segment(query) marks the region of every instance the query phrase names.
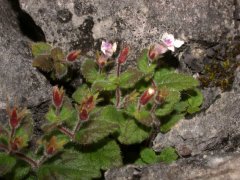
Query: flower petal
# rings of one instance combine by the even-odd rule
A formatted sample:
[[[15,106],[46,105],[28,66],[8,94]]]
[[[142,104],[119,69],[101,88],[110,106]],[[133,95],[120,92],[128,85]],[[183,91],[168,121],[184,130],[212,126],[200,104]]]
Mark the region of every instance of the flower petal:
[[[177,48],[181,47],[184,43],[184,41],[177,39],[174,41],[174,46]]]
[[[164,44],[169,47],[169,46],[173,46],[174,44],[174,40],[175,42],[174,36],[171,34],[165,33],[162,35],[162,39],[161,39]]]

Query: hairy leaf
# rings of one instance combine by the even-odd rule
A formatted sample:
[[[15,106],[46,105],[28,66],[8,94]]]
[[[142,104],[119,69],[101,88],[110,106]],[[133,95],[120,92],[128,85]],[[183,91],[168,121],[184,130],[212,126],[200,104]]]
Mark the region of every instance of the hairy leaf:
[[[128,69],[119,76],[119,85],[120,87],[126,89],[124,88],[129,88],[133,87],[142,77],[143,75],[144,74],[137,69],[131,68],[130,68]]]
[[[64,58],[65,56],[62,49],[58,47],[55,48],[51,50],[51,58],[53,59],[54,63],[59,62],[60,62],[60,63],[64,61]]]
[[[16,163],[16,159],[12,157],[5,153],[0,152],[0,177],[12,171],[12,170]]]
[[[153,74],[156,66],[155,64],[150,64],[148,60],[148,49],[144,49],[139,57],[138,56],[137,62],[137,66],[140,71],[146,75]]]
[[[51,55],[40,55],[38,56],[33,59],[32,66],[40,69],[46,72],[49,72],[53,70],[53,62],[50,56]]]
[[[151,149],[150,148],[146,148],[144,149],[140,152],[140,156],[143,162],[148,163],[146,164],[151,164],[159,162],[158,161],[158,157],[155,152]]]
[[[33,56],[36,57],[40,55],[46,55],[50,54],[52,47],[52,46],[44,42],[39,42],[31,44],[31,48]]]
[[[125,120],[122,112],[117,110],[116,107],[110,105],[105,107],[101,110],[101,112],[96,118],[96,120],[102,120],[112,122],[114,122],[118,124],[124,122]]]
[[[127,120],[126,120],[120,124],[120,136],[119,134],[118,139],[122,144],[127,144],[125,145],[140,143],[149,137],[149,129],[144,127],[143,127],[135,122],[135,120],[131,119]]]
[[[59,121],[59,119],[56,114],[55,109],[52,107],[51,106],[48,112],[45,116],[45,117],[50,123],[54,123]]]
[[[165,121],[161,126],[160,128],[161,132],[165,133],[169,131],[177,122],[183,118],[184,118],[184,115],[186,114],[172,114],[174,115],[167,116]]]
[[[97,69],[97,65],[94,60],[88,59],[84,61],[81,67],[81,71],[84,77],[88,82],[92,83],[97,80],[104,80],[106,77],[106,75],[102,73],[102,74],[99,73]]]
[[[60,62],[54,62],[54,66],[55,74],[56,78],[60,79],[66,75],[68,71],[68,69],[67,65]]]
[[[146,126],[151,127],[153,120],[153,119],[150,112],[144,109],[139,110],[141,111],[135,111],[134,115],[135,115],[136,120],[140,123]]]
[[[203,96],[200,90],[195,89],[192,91],[188,92],[190,96],[187,100],[187,101],[189,105],[188,109],[187,110],[188,113],[192,114],[200,110],[199,106],[202,104],[203,100]]]
[[[95,151],[89,151],[84,153],[85,157],[92,161],[90,162],[94,162],[94,163],[99,169],[106,170],[110,168],[117,167],[121,165],[122,165],[122,161],[120,149],[117,143],[113,140],[108,140],[108,139],[101,143]]]
[[[180,92],[178,91],[173,90],[169,90],[169,93],[167,97],[166,98],[165,102],[163,104],[159,106],[155,113],[158,116],[165,116],[169,114],[173,111],[175,104],[179,102],[180,98]]]
[[[117,131],[119,127],[118,124],[117,124],[113,122],[98,120],[91,120],[86,123],[85,122],[79,131],[76,135],[76,141],[81,144],[90,144],[95,143],[101,140],[111,134]]]
[[[26,179],[26,177],[29,173],[31,169],[30,167],[19,163],[18,164],[15,168],[14,166],[14,171],[15,172],[11,173],[14,177],[12,178],[15,180],[22,180]]]
[[[175,149],[171,147],[166,147],[168,148],[164,148],[159,156],[159,160],[166,163],[171,163],[177,160],[178,158],[178,154],[177,154]]]
[[[90,91],[86,84],[81,85],[78,89],[77,87],[77,90],[73,93],[72,97],[74,100],[75,101],[80,104],[87,96],[88,95]]]
[[[190,76],[183,74],[175,73],[174,71],[167,69],[162,69],[155,73],[154,80],[158,87],[161,88],[165,87],[170,89],[174,89],[178,91],[186,90],[197,86],[199,85],[199,83],[196,79],[191,76]]]
[[[97,91],[111,91],[116,90],[117,86],[114,82],[106,80],[97,80],[93,83],[92,88],[92,90],[96,92]]]

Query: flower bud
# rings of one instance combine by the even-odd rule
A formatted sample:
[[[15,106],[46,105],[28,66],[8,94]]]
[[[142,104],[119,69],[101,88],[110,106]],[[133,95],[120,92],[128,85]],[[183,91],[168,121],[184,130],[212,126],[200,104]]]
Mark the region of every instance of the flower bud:
[[[47,143],[46,148],[46,152],[49,156],[50,155],[54,154],[57,150],[57,140],[56,136],[52,136],[49,142],[50,143]]]
[[[16,137],[13,141],[12,143],[11,141],[11,148],[13,151],[17,151],[18,150],[22,147],[23,143],[23,139],[20,137]]]
[[[140,105],[146,105],[151,99],[154,95],[155,93],[155,89],[151,88],[149,88],[141,95],[143,96],[141,96],[139,101]]]
[[[95,106],[94,102],[94,98],[95,97],[91,96],[86,100],[84,107],[89,111],[91,111],[94,107]]]
[[[79,115],[80,120],[85,121],[87,121],[89,117],[88,112],[86,109],[82,109]]]
[[[108,60],[107,56],[103,55],[105,54],[99,55],[97,52],[97,63],[100,68],[103,68],[107,63],[107,58]]]
[[[63,101],[64,92],[63,88],[60,89],[56,86],[54,86],[53,89],[53,93],[52,98],[54,106],[59,109],[61,108]]]
[[[169,91],[166,89],[162,89],[160,90],[159,90],[155,98],[155,102],[158,104],[161,104],[165,102],[166,98],[169,94]]]
[[[66,61],[67,60],[68,62],[72,62],[76,61],[80,54],[80,50],[76,50],[71,52],[67,55]]]
[[[152,61],[153,61],[160,57],[160,55],[164,54],[168,49],[162,44],[157,44],[150,46],[150,48],[148,52],[148,58]]]
[[[117,60],[119,64],[124,64],[126,62],[128,54],[129,54],[129,49],[130,48],[126,47],[120,52],[120,54]]]
[[[19,117],[18,116],[17,108],[15,106],[12,111],[10,113],[10,124],[11,128],[15,129],[19,126],[21,118]]]

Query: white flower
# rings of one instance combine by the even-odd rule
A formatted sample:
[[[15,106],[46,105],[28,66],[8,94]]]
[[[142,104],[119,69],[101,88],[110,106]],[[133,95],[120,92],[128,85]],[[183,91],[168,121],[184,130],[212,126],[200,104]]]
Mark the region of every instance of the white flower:
[[[173,52],[175,51],[175,47],[177,48],[181,47],[184,43],[184,41],[177,39],[176,40],[172,34],[164,33],[162,36],[161,40],[167,48]]]
[[[105,56],[109,57],[107,58],[111,57],[116,50],[117,49],[117,45],[116,42],[114,43],[113,44],[107,41],[102,41],[101,48],[101,50]]]

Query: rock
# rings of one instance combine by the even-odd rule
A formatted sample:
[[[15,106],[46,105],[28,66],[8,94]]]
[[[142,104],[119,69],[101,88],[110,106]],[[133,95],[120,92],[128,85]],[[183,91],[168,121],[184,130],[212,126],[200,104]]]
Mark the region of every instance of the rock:
[[[29,46],[32,41],[23,35],[18,23],[18,19],[17,15],[13,10],[9,2],[10,1],[0,0],[0,42],[0,58],[1,62],[0,69],[0,110],[3,111],[6,107],[6,100],[8,96],[12,104],[16,99],[20,106],[35,107],[44,102],[50,98],[51,88],[45,77],[34,68],[31,66],[32,59]]]
[[[230,154],[206,155],[198,156],[185,159],[181,159],[175,163],[169,165],[160,163],[153,165],[141,167],[142,166],[129,165],[118,169],[114,169],[110,170],[105,173],[105,179],[108,180],[113,180],[111,179],[120,180],[140,179],[143,180],[171,180],[175,179],[180,180],[193,179],[204,180],[208,179],[209,180],[238,180],[240,176],[239,166],[240,164],[240,153],[228,153]]]
[[[235,28],[235,21],[233,15],[235,8],[234,0],[219,0],[215,1],[207,0],[192,1],[192,0],[153,1],[141,0],[137,2],[130,0],[115,1],[107,0],[103,1],[85,0],[71,0],[67,1],[61,0],[40,0],[36,1],[28,0],[20,0],[20,5],[23,10],[27,12],[42,29],[48,42],[61,46],[66,50],[79,48],[85,51],[89,51],[95,48],[99,50],[99,42],[102,38],[116,40],[122,43],[130,44],[132,52],[130,59],[134,59],[136,53],[143,48],[148,47],[150,43],[159,42],[162,34],[166,31],[173,33],[182,39],[188,42],[193,41],[200,43],[205,42],[218,42],[227,35],[233,35]]]
[[[231,92],[226,92],[221,94],[221,98],[217,99],[205,112],[200,113],[191,119],[186,119],[182,120],[169,132],[165,134],[159,133],[154,142],[153,149],[160,152],[163,147],[170,146],[176,147],[176,148],[180,153],[182,148],[187,148],[193,155],[198,154],[209,151],[215,150],[219,150],[228,151],[239,145],[240,145],[240,141],[235,141],[240,135],[239,129],[240,127],[239,118],[240,120],[240,113],[239,109],[240,103],[240,95],[239,91],[233,91]]]

